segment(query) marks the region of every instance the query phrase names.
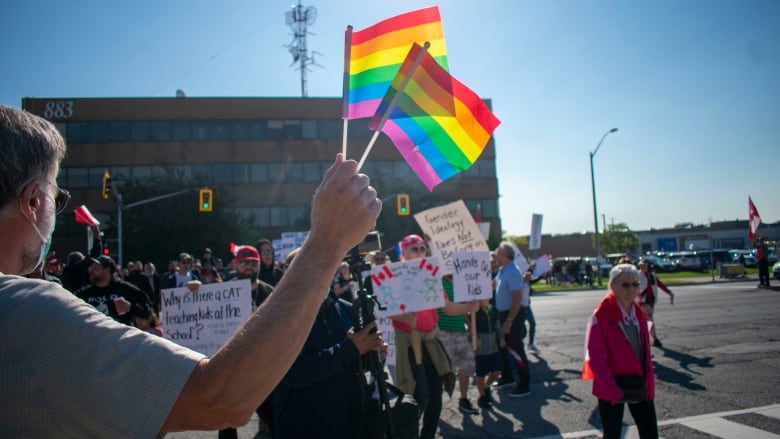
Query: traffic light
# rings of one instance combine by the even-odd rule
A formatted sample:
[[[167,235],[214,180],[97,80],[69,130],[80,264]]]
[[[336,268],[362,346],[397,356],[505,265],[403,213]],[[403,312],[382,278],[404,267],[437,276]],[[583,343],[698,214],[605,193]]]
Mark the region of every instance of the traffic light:
[[[397,216],[408,216],[410,213],[410,198],[408,194],[397,194]]]
[[[213,208],[213,189],[200,189],[199,194],[199,212],[212,212]]]
[[[102,196],[105,200],[109,199],[110,193],[110,186],[111,182],[110,173],[106,170],[104,173],[102,181]]]

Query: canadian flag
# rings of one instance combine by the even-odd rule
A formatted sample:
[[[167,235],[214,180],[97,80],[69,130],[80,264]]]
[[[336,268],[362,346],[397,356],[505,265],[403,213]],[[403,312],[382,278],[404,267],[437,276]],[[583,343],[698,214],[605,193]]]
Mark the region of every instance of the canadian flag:
[[[749,239],[752,241],[761,222],[760,216],[752,200],[749,195]]]
[[[98,220],[94,217],[85,205],[81,205],[74,210],[75,219],[78,223],[85,224],[91,226],[100,224]]]

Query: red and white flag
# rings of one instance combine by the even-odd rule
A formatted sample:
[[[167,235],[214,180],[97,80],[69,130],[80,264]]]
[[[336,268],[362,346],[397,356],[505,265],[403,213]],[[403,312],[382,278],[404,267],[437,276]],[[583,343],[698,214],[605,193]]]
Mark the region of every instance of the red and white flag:
[[[75,218],[76,222],[87,225],[91,226],[100,224],[98,220],[94,217],[85,205],[81,205],[74,210]]]
[[[752,241],[758,229],[761,222],[760,216],[752,200],[749,195],[749,239]]]

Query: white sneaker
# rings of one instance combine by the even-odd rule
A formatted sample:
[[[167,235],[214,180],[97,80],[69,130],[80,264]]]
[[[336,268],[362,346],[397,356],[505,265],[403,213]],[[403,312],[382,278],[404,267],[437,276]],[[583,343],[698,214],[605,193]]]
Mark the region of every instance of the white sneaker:
[[[528,351],[532,353],[538,353],[541,351],[535,343],[529,343],[528,346]]]

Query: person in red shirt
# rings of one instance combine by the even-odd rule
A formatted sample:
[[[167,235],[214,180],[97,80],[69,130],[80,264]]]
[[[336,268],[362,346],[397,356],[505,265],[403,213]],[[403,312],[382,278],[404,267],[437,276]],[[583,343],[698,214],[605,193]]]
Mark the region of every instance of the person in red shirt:
[[[640,279],[641,290],[639,296],[639,303],[641,308],[647,315],[648,321],[653,322],[654,306],[658,298],[657,293],[659,288],[670,296],[670,303],[674,305],[674,295],[671,291],[650,269],[649,262],[644,259],[640,259],[639,264],[638,263],[641,274]],[[661,342],[657,337],[654,323],[652,323],[650,332],[653,339],[653,346],[660,348],[663,346]]]

